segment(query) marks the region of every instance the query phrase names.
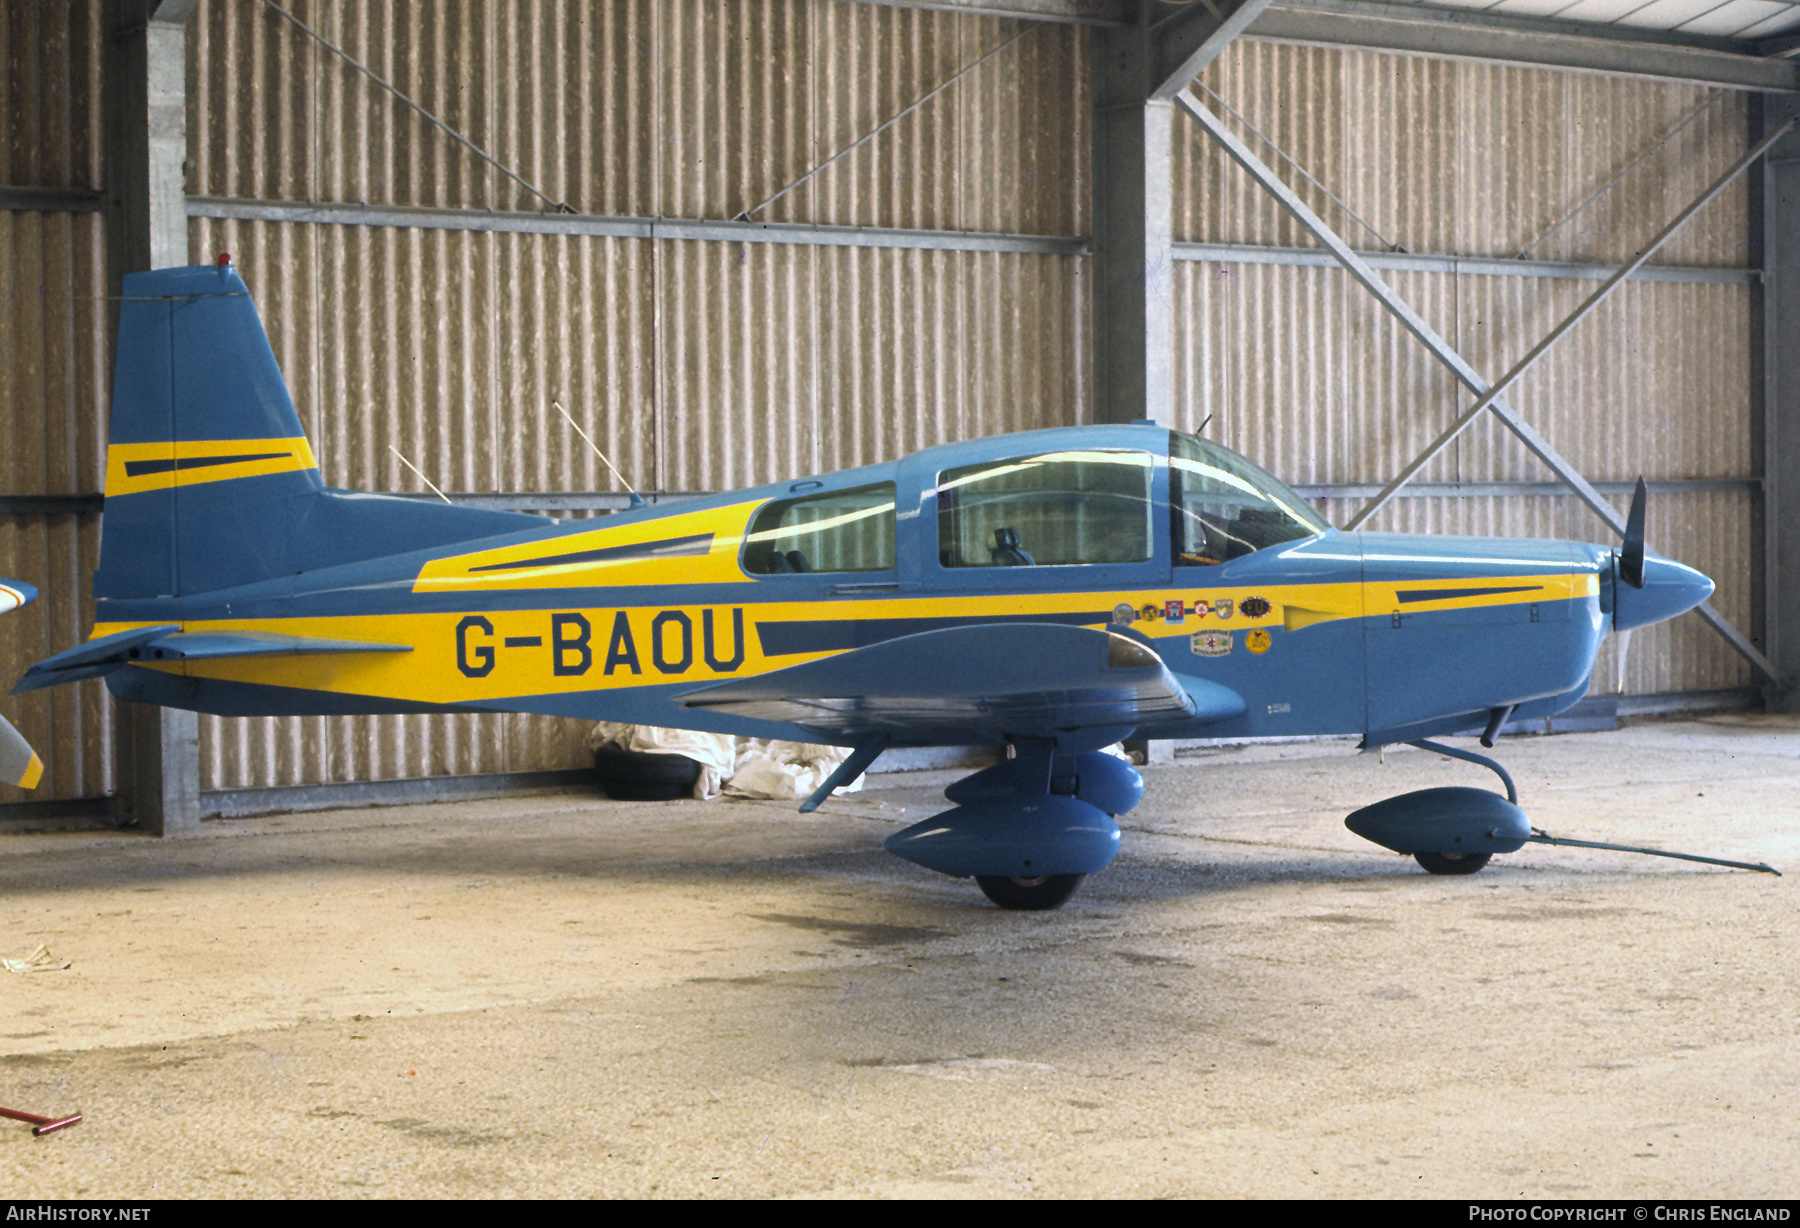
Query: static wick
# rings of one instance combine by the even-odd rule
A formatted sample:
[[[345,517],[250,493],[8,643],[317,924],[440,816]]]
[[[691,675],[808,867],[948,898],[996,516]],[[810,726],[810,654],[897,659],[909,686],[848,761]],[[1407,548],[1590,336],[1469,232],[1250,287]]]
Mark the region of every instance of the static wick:
[[[0,1107],[0,1116],[33,1124],[33,1136],[41,1136],[64,1127],[79,1123],[84,1119],[79,1113],[63,1118],[57,1119]]]
[[[583,439],[613,475],[626,489],[630,496],[632,508],[644,506],[644,501],[627,480],[612,464],[604,453],[581,426],[558,401],[553,401],[553,406]]]
[[[423,481],[429,489],[447,504],[451,503],[447,496],[434,484],[426,476],[392,445],[390,445],[390,451],[410,470]]]

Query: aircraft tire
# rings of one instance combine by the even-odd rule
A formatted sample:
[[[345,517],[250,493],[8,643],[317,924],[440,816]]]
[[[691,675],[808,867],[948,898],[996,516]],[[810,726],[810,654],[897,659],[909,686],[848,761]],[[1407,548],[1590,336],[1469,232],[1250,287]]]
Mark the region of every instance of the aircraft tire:
[[[1059,907],[1071,897],[1085,876],[1077,874],[1025,878],[1002,876],[976,876],[976,883],[987,897],[1001,908],[1011,910],[1051,910]]]
[[[608,745],[594,752],[596,773],[602,790],[610,799],[632,801],[663,801],[689,797],[702,765],[682,755],[631,751]]]
[[[1471,875],[1486,867],[1492,854],[1444,854],[1420,852],[1414,854],[1415,859],[1422,868],[1434,875]]]

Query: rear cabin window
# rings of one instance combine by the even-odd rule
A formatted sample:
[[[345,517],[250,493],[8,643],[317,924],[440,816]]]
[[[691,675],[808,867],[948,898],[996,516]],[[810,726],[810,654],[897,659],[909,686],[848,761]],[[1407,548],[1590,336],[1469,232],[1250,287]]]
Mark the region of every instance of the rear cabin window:
[[[1058,452],[943,470],[937,487],[940,563],[947,568],[1131,563],[1150,559],[1153,549],[1151,486],[1154,462],[1148,453],[1097,451]]]
[[[744,571],[759,575],[817,572],[868,572],[892,570],[896,565],[895,508],[896,484],[888,482],[805,496],[771,503],[758,510],[751,522],[743,553]]]
[[[1174,552],[1176,565],[1215,565],[1267,547],[1301,539],[1329,531],[1329,526],[1298,494],[1249,461],[1224,448],[1185,434],[1171,433],[1170,462]]]

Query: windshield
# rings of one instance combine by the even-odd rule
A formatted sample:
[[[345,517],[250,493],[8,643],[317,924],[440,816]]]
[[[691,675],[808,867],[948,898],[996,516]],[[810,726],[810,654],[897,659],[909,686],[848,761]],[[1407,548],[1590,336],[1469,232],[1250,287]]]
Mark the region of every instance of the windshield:
[[[1171,492],[1175,561],[1176,565],[1215,565],[1257,550],[1329,531],[1329,525],[1296,493],[1253,464],[1225,448],[1188,435],[1172,432],[1170,454]]]

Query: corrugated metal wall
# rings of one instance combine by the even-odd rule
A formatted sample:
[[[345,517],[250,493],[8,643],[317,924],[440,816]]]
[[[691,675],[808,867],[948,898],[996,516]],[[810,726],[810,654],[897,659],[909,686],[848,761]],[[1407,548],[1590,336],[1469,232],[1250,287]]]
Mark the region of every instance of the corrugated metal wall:
[[[72,495],[98,490],[104,441],[106,317],[101,213],[0,209],[0,491],[12,494]],[[91,191],[101,186],[100,0],[0,5],[0,187]],[[91,628],[91,577],[98,560],[98,515],[0,515],[0,573],[38,585],[40,601],[0,621],[0,677],[6,687],[37,659],[82,640]],[[110,701],[100,683],[90,682],[4,700],[4,712],[42,755],[46,779],[31,793],[0,785],[5,798],[97,796],[110,785]]]
[[[192,257],[230,251],[251,285],[329,483],[372,490],[420,490],[393,448],[449,490],[611,490],[615,483],[550,406],[560,401],[639,487],[710,490],[888,459],[936,442],[1088,419],[1086,258],[1079,256],[586,236],[194,218]],[[757,221],[1077,236],[1087,229],[1087,35],[1080,28],[819,0],[465,0],[425,6],[292,0],[283,6],[554,201],[587,215],[729,219],[754,208],[991,50],[1018,40],[850,155],[755,212]],[[1378,240],[1311,187],[1302,194],[1359,247],[1510,257],[1643,151],[1705,96],[1688,87],[1241,42],[1207,72],[1204,82],[1364,218]],[[1336,270],[1182,261],[1175,269],[1179,414],[1299,483],[1382,482],[1467,401],[1444,371]],[[477,158],[259,0],[205,0],[190,27],[190,195],[237,200],[539,212],[546,201]],[[1751,476],[1750,287],[1633,283],[1523,381],[1509,399],[1594,479]],[[0,212],[8,361],[0,386],[5,491],[68,494],[98,490],[105,381],[98,214]],[[567,766],[582,761],[580,725],[541,717],[202,720],[204,790]],[[41,3],[0,9],[5,186],[99,187],[99,2]],[[1745,148],[1744,104],[1724,97],[1603,200],[1532,253],[1547,260],[1621,260]],[[1584,281],[1414,273],[1393,275],[1399,291],[1482,369],[1496,375],[1593,287]],[[0,517],[0,571],[44,582],[47,600],[0,626],[0,667],[13,672],[80,637],[98,534],[90,518]],[[1178,240],[1303,247],[1305,236],[1178,115],[1175,192]],[[1752,500],[1731,492],[1655,499],[1652,538],[1668,554],[1707,560],[1726,615],[1749,627]],[[8,713],[49,754],[52,797],[94,796],[107,782],[105,699],[93,683],[9,701]],[[1401,499],[1380,527],[1601,538],[1599,525],[1566,498]],[[1750,680],[1735,656],[1693,619],[1636,637],[1624,683],[1631,693],[1723,687]],[[1747,258],[1743,188],[1722,196],[1658,260],[1736,268]],[[1521,447],[1484,422],[1436,463],[1426,480],[1545,480]]]
[[[1534,259],[1622,265],[1744,153],[1749,143],[1745,96],[1695,87],[1238,41],[1203,76],[1202,100],[1240,115],[1239,131],[1327,221],[1358,248],[1511,259],[1529,246]],[[1214,414],[1208,433],[1298,483],[1384,483],[1474,402],[1445,369],[1340,270],[1189,261],[1177,266],[1177,406],[1190,426]],[[1505,398],[1590,480],[1751,478],[1757,392],[1752,385],[1750,284],[1627,283],[1514,384]],[[1594,280],[1410,272],[1386,280],[1479,371],[1497,379],[1595,289]],[[1652,547],[1704,565],[1719,585],[1713,604],[1740,629],[1753,630],[1754,497],[1747,487],[1723,493],[1657,495],[1649,504]],[[1317,246],[1255,183],[1186,123],[1177,142],[1177,240],[1293,247]],[[1603,524],[1571,498],[1398,498],[1369,523],[1379,530],[1609,539]],[[1623,682],[1631,694],[1750,685],[1749,666],[1694,617],[1633,635]],[[1420,482],[1543,482],[1554,478],[1492,415],[1484,416],[1418,476]],[[1651,263],[1741,270],[1749,262],[1746,181],[1740,177],[1661,249]],[[1698,109],[1700,115],[1560,230],[1556,225]],[[1616,640],[1596,667],[1596,693],[1619,690]],[[1339,199],[1334,202],[1250,133],[1252,127]],[[1361,503],[1342,499],[1326,513],[1343,524]]]
[[[1077,257],[540,235],[196,219],[191,228],[194,259],[229,250],[252,287],[329,483],[372,490],[422,490],[394,448],[448,491],[610,490],[616,483],[551,407],[562,403],[638,487],[717,490],[889,459],[937,442],[1074,420],[1085,401],[1085,327]],[[1017,44],[853,154],[755,214],[757,220],[929,229],[1078,234],[1085,90],[1076,89],[1085,41],[1078,29],[827,2],[691,0],[685,3],[369,5],[297,3],[289,11],[548,196],[585,214],[728,219],[759,204],[986,52],[1023,33]],[[195,196],[531,211],[545,206],[261,3],[210,0],[190,36],[190,193]],[[544,717],[202,720],[203,789],[571,766],[583,761],[584,725]]]

